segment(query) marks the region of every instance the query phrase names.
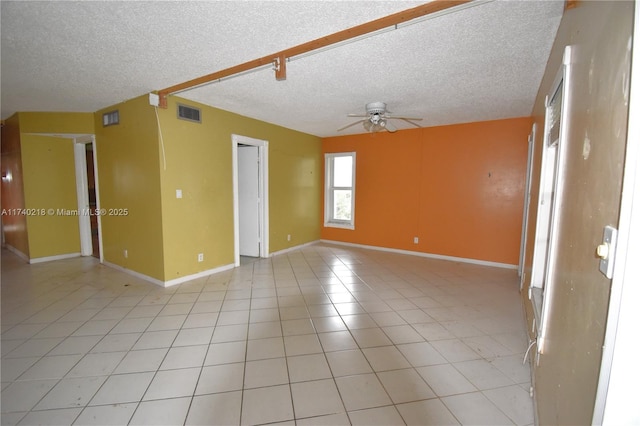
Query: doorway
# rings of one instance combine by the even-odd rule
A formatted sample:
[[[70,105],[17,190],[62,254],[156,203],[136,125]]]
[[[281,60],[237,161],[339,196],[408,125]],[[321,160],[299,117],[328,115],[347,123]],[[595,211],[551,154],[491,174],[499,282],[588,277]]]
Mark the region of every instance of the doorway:
[[[89,206],[90,211],[94,212],[97,211],[97,201],[95,179],[95,165],[93,147],[93,143],[85,143],[87,178],[87,183]],[[98,227],[98,216],[94,214],[90,214],[90,227],[92,242],[92,256],[100,259],[100,249]]]
[[[240,256],[252,257],[255,258],[260,256],[260,227],[259,210],[260,206],[259,183],[259,148],[256,146],[238,144],[238,201],[239,213],[238,217],[239,227],[239,246]]]
[[[235,265],[240,266],[240,257],[259,258],[268,257],[268,142],[239,135],[232,135],[232,154],[234,213],[234,257]]]
[[[98,188],[97,165],[95,147],[95,137],[90,135],[75,138],[74,150],[75,154],[76,180],[80,231],[81,253],[82,256],[92,256],[102,260],[101,239],[101,227],[99,211],[99,199]]]

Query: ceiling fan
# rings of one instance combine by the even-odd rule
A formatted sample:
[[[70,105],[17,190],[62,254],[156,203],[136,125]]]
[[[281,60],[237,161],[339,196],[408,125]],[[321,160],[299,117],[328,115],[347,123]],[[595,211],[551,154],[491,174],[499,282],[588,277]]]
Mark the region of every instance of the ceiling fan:
[[[365,129],[370,132],[375,132],[383,130],[386,130],[390,132],[394,132],[398,129],[388,120],[401,120],[411,124],[417,127],[422,127],[412,121],[418,121],[423,119],[421,118],[407,117],[403,116],[391,115],[386,107],[386,103],[382,102],[374,102],[366,104],[366,114],[348,114],[348,117],[361,117],[362,119],[338,129],[337,131],[341,131],[357,124],[362,123]]]

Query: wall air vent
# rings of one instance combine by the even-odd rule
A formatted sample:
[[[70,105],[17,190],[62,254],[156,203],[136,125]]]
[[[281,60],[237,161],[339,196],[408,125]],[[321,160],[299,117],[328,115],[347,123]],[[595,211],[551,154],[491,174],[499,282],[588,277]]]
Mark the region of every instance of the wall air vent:
[[[120,111],[117,110],[109,112],[103,114],[103,125],[104,127],[119,124],[119,112]]]
[[[178,118],[194,122],[201,123],[201,113],[200,109],[188,106],[178,104]]]

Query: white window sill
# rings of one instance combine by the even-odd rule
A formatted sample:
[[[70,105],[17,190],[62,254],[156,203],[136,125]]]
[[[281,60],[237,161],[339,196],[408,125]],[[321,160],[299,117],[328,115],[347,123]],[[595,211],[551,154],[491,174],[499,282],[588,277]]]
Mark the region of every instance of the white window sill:
[[[338,228],[345,229],[354,230],[356,227],[352,224],[346,223],[326,222],[325,224],[324,222],[324,227]]]

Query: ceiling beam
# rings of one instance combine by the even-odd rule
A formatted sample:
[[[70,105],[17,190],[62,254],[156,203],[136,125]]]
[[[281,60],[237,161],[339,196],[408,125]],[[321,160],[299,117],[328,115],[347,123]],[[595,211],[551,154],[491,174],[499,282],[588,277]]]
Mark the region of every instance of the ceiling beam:
[[[286,57],[282,54],[276,58],[275,69],[275,76],[278,81],[286,80]]]
[[[569,10],[574,8],[578,6],[578,0],[566,0],[565,3],[565,10]]]
[[[256,59],[172,86],[159,91],[159,106],[167,109],[167,95],[186,90],[270,64],[275,64],[276,80],[286,80],[286,60],[290,58],[368,34],[386,28],[394,26],[431,14],[468,3],[473,0],[435,0],[428,3],[359,25],[286,49],[282,51]]]

